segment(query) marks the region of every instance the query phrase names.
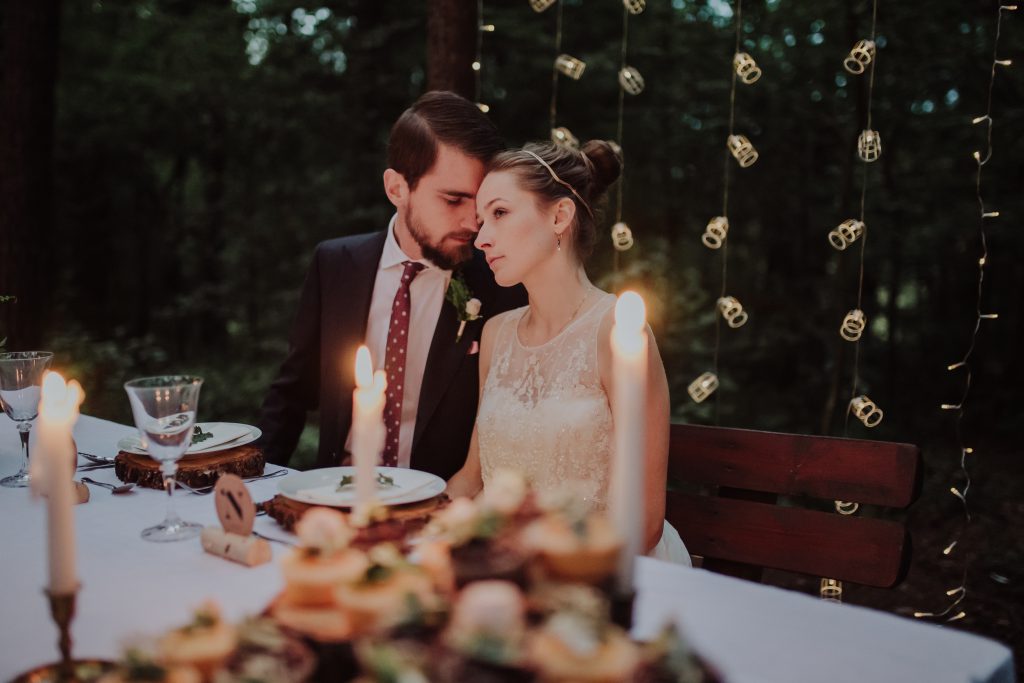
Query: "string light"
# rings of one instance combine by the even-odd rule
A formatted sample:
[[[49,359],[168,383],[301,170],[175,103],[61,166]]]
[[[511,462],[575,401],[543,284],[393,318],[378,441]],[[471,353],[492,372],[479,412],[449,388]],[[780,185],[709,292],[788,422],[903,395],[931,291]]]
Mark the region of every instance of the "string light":
[[[482,80],[481,70],[482,68],[482,60],[483,38],[484,33],[491,33],[495,31],[495,26],[492,24],[484,24],[484,11],[483,0],[478,0],[477,5],[477,15],[478,25],[475,58],[471,65],[474,75],[474,98],[478,108],[485,114],[490,111],[490,106],[482,102],[481,94],[482,88],[481,84]]]
[[[743,168],[751,167],[760,156],[748,138],[735,132],[737,82],[752,84],[761,77],[761,71],[751,55],[741,51],[743,24],[743,0],[735,0],[735,10],[733,14],[734,46],[730,67],[729,113],[725,155],[723,161],[722,206],[721,214],[710,219],[701,238],[703,245],[721,253],[721,290],[715,304],[722,316],[715,316],[715,336],[713,348],[712,371],[705,372],[689,385],[688,392],[695,402],[700,403],[719,387],[719,359],[721,351],[721,324],[723,319],[733,329],[743,326],[748,321],[748,314],[734,296],[727,295],[728,287],[728,242],[726,238],[730,228],[729,215],[729,195],[732,163],[730,156]],[[715,401],[715,423],[719,423],[720,401]]]
[[[858,393],[860,344],[866,324],[866,317],[863,311],[863,293],[867,228],[865,220],[868,177],[867,164],[876,160],[881,155],[881,141],[877,131],[872,130],[872,106],[876,64],[875,54],[878,0],[873,0],[870,37],[857,43],[844,61],[844,69],[857,75],[868,69],[866,125],[858,137],[857,152],[862,162],[862,181],[859,218],[845,220],[827,236],[834,249],[843,251],[855,241],[860,240],[859,272],[856,307],[847,313],[839,329],[840,337],[854,344],[854,359],[851,396],[845,412],[844,435],[848,433],[850,415],[856,416],[866,428],[873,428],[882,422],[884,413],[867,395]],[[854,515],[859,509],[858,503],[835,500],[834,504],[837,512],[844,515]],[[820,592],[821,599],[829,599],[825,592]]]
[[[878,0],[873,0],[870,33],[869,39],[857,43],[847,58],[847,62],[854,61],[864,70],[868,70],[866,124],[858,138],[857,153],[862,162],[862,181],[859,218],[846,220],[828,236],[834,248],[843,250],[855,240],[860,240],[859,270],[856,311],[863,311],[863,298],[867,228],[865,220],[868,179],[868,165],[879,158],[881,151],[881,140],[879,134],[872,127],[872,106],[877,60],[875,50],[877,31]],[[851,340],[846,332],[850,332],[845,323],[840,328],[840,333],[843,338],[854,343],[854,361],[851,396],[844,422],[844,435],[848,433],[850,416],[854,415],[867,427],[874,427],[882,420],[883,412],[874,402],[858,392],[861,334]],[[848,70],[850,66],[844,62]]]
[[[616,185],[615,224],[612,229],[612,241],[614,249],[613,264],[613,273],[618,274],[620,266],[620,254],[632,248],[635,243],[633,232],[623,220],[623,198],[625,182],[625,159],[622,149],[624,134],[624,118],[625,94],[636,96],[642,93],[646,84],[638,69],[627,65],[629,29],[629,16],[642,14],[646,6],[645,0],[623,0],[622,36],[620,46],[620,62],[618,74],[619,87],[617,113],[616,138],[621,165],[619,178]]]
[[[988,251],[986,226],[988,220],[999,217],[999,212],[986,208],[982,187],[983,169],[990,162],[993,152],[993,133],[994,119],[992,109],[993,94],[998,66],[1011,67],[1012,60],[999,58],[999,46],[1004,12],[1017,11],[1017,5],[999,5],[997,13],[985,113],[972,119],[971,125],[986,124],[986,146],[984,156],[979,150],[971,153],[976,163],[975,192],[978,211],[978,230],[981,253],[977,260],[977,296],[975,310],[976,315],[969,342],[961,360],[947,365],[947,371],[964,370],[963,389],[959,403],[940,405],[942,410],[955,411],[954,428],[960,454],[959,470],[964,482],[963,489],[951,485],[950,492],[960,500],[965,521],[954,538],[941,552],[947,556],[953,552],[972,520],[968,497],[972,481],[967,465],[967,455],[974,455],[974,448],[965,445],[963,430],[963,419],[972,381],[971,359],[975,351],[982,320],[998,320],[998,313],[982,313],[982,308]],[[956,597],[944,610],[937,612],[914,612],[915,617],[941,619],[951,622],[963,619],[966,615],[964,609],[952,614],[965,599],[970,557],[965,556],[960,584],[946,592],[946,597]]]

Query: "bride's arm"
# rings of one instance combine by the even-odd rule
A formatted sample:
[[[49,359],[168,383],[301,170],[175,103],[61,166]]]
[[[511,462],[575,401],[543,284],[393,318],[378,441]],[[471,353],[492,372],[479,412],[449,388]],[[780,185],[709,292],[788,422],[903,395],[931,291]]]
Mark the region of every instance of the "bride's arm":
[[[670,411],[668,382],[662,360],[653,334],[648,325],[646,331],[648,343],[647,393],[645,466],[645,552],[650,552],[658,543],[662,534],[665,516]],[[613,364],[610,337],[614,319],[614,308],[604,317],[599,334],[599,363],[602,383],[611,403],[613,392]]]
[[[446,493],[453,499],[460,497],[475,497],[483,488],[479,456],[478,437],[476,425],[474,427],[466,461],[462,468],[448,481]],[[478,402],[481,397],[489,368],[493,346],[493,338],[496,328],[494,323],[496,319],[492,318],[485,323],[481,336],[481,341],[479,357],[479,379]]]

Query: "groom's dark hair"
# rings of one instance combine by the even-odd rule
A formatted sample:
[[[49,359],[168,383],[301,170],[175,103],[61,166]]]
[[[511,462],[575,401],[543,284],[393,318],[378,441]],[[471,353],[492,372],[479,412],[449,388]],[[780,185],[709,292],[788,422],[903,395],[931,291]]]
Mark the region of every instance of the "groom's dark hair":
[[[505,147],[496,128],[475,104],[455,93],[444,91],[432,91],[423,95],[401,115],[391,129],[387,151],[388,167],[402,174],[411,191],[436,162],[439,143],[450,146],[486,164]]]

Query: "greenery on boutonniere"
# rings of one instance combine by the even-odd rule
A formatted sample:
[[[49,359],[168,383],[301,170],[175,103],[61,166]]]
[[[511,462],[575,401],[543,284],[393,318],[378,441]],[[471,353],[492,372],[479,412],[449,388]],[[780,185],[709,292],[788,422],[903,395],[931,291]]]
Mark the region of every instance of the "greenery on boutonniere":
[[[444,298],[455,307],[460,323],[456,338],[456,344],[460,341],[464,332],[467,322],[479,319],[482,303],[475,297],[460,273],[455,273],[452,277]]]

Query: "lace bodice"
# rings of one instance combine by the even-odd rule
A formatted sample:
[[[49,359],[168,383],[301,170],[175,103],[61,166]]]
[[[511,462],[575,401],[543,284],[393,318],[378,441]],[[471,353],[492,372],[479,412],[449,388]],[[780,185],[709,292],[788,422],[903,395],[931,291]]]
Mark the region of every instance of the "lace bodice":
[[[606,294],[583,311],[558,335],[542,345],[527,348],[519,341],[518,328],[528,306],[500,315],[490,367],[482,393],[477,422],[480,464],[485,487],[497,469],[506,468],[520,471],[541,495],[574,486],[592,510],[606,507],[611,462],[613,422],[608,398],[601,384],[598,362],[598,330],[604,315],[615,303],[614,295]]]

